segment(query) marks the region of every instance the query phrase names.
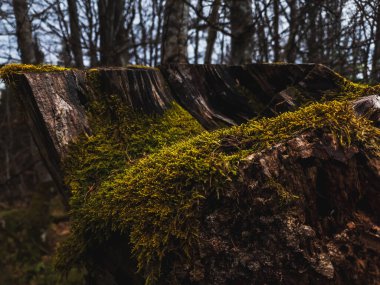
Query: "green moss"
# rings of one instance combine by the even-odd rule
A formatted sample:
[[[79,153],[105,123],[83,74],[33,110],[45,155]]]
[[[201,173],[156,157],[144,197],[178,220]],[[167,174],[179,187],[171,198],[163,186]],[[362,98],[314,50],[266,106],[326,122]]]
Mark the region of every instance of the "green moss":
[[[286,207],[295,201],[299,199],[299,196],[293,194],[286,189],[282,184],[277,181],[273,179],[269,179],[263,186],[264,190],[266,188],[275,190],[277,194],[278,198],[279,206]]]
[[[173,252],[180,255],[190,257],[190,253],[198,241],[200,208],[204,200],[213,195],[229,191],[231,184],[236,182],[239,161],[249,154],[269,147],[276,143],[283,142],[309,129],[323,129],[335,135],[342,145],[359,144],[370,145],[377,153],[380,138],[378,129],[374,128],[366,119],[356,117],[348,103],[334,101],[326,103],[316,103],[294,112],[285,113],[275,118],[267,118],[251,121],[243,125],[210,133],[205,133],[190,139],[172,145],[161,143],[169,138],[152,140],[146,137],[145,130],[136,139],[144,145],[134,144],[136,149],[131,151],[127,148],[135,139],[122,145],[126,147],[105,149],[101,148],[95,158],[86,158],[89,149],[96,149],[98,141],[95,137],[89,138],[90,147],[85,144],[80,148],[86,160],[90,159],[91,163],[83,164],[86,173],[73,171],[71,185],[75,190],[72,216],[74,224],[73,235],[60,249],[59,267],[69,267],[73,264],[87,262],[87,255],[112,234],[129,234],[133,252],[137,259],[139,269],[146,273],[147,283],[153,283],[159,276],[161,263],[167,255]],[[101,173],[102,178],[96,183],[96,189],[90,192],[88,187],[83,187],[81,182],[88,174],[95,175]],[[285,200],[294,199],[283,188],[276,184],[279,195]],[[113,175],[103,163],[114,164]],[[121,151],[125,151],[131,155],[131,161],[122,156]],[[106,162],[102,156],[108,157],[113,162]],[[136,132],[133,126],[129,134]],[[111,150],[116,152],[109,157]],[[168,126],[176,121],[174,118]]]
[[[379,94],[380,90],[380,85],[374,85],[372,86],[367,84],[357,83],[351,81],[337,73],[335,73],[336,77],[336,82],[339,87],[338,90],[332,90],[324,92],[323,100],[337,100],[341,101],[350,100],[354,100],[367,95]]]
[[[56,72],[59,72],[64,71],[69,69],[62,67],[51,65],[41,65],[19,64],[9,64],[0,68],[0,78],[5,81],[9,80],[12,74],[31,73]]]

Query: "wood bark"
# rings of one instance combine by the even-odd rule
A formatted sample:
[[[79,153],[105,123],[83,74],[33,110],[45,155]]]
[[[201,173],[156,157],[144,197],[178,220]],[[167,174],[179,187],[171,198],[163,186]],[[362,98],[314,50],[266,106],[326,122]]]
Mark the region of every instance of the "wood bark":
[[[189,8],[187,4],[183,1],[173,0],[167,0],[165,5],[164,14],[164,19],[162,39],[161,62],[162,64],[171,63],[187,63],[188,60],[187,45],[188,23],[189,19]]]
[[[380,128],[380,95],[370,95],[372,96],[367,96],[358,100],[356,100],[354,104],[354,108],[358,115],[363,116],[364,116],[370,120],[374,123],[376,127]]]
[[[83,107],[80,102],[80,98],[81,90],[78,84],[79,80],[83,80],[83,74],[78,72],[69,71],[60,73],[33,73],[18,75],[14,75],[14,79],[17,84],[17,92],[24,108],[27,112],[28,121],[31,125],[32,134],[42,157],[46,164],[65,202],[68,203],[68,193],[63,182],[61,163],[67,154],[68,145],[80,135],[89,132],[89,128]]]
[[[294,63],[296,59],[297,50],[296,43],[296,38],[298,30],[298,13],[297,0],[288,0],[288,4],[290,9],[290,13],[289,18],[290,16],[289,25],[289,34],[285,49],[286,57],[286,61],[290,63]]]
[[[274,0],[273,3],[273,38],[274,44],[273,48],[274,56],[274,62],[278,62],[280,59],[280,36],[279,31],[280,25],[279,20],[280,22],[280,5],[279,0]]]
[[[340,147],[333,135],[325,132],[305,132],[295,138],[271,147],[264,151],[251,154],[241,162],[238,183],[223,194],[215,194],[214,198],[208,198],[201,211],[202,215],[200,241],[196,256],[188,263],[173,256],[172,263],[161,272],[163,284],[185,284],[189,283],[218,285],[237,284],[312,284],[316,285],[377,284],[380,266],[380,231],[377,223],[379,216],[378,205],[380,198],[378,186],[380,182],[380,160],[378,156],[368,156],[370,150],[356,147]],[[283,208],[279,202],[279,191],[286,191],[299,197]]]
[[[308,62],[317,63],[320,59],[318,56],[318,50],[319,52],[317,41],[317,37],[318,25],[317,21],[318,15],[318,10],[319,4],[314,2],[309,2],[306,4],[307,16],[307,30],[306,37],[307,49],[308,49],[306,61]]]

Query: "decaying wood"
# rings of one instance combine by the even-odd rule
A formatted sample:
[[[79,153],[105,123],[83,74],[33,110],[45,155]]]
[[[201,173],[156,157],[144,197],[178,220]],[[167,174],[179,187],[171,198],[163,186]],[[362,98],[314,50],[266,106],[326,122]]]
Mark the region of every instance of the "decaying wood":
[[[208,65],[180,65],[165,65],[160,68],[172,90],[176,100],[198,120],[206,129],[215,129],[231,125],[240,124],[256,116],[274,116],[284,111],[293,110],[306,100],[313,101],[320,99],[325,91],[332,91],[338,89],[341,78],[328,68],[322,65],[314,64],[255,64],[240,66]],[[302,97],[298,94],[302,93]]]
[[[83,79],[84,73],[80,72],[66,71],[55,73],[29,73],[18,75],[14,75],[14,80],[17,86],[17,93],[29,118],[28,122],[32,123],[31,128],[34,139],[47,166],[62,195],[67,199],[67,192],[63,183],[62,175],[61,162],[67,152],[68,144],[77,138],[81,134],[89,131],[89,127],[86,118],[84,109],[79,100],[80,95],[79,81]]]
[[[380,217],[378,212],[380,176],[380,157],[368,157],[369,151],[354,146],[344,148],[328,133],[307,132],[295,138],[266,150],[252,154],[242,161],[240,168],[240,178],[234,188],[208,199],[202,207],[201,230],[199,248],[194,259],[188,262],[171,257],[175,260],[165,268],[163,284],[320,284],[377,284],[380,277],[380,230],[377,223]]]
[[[360,115],[362,115],[366,117],[370,120],[374,122],[374,124],[378,127],[380,127],[380,95],[370,95],[372,96],[367,96],[358,100],[355,101],[353,105],[356,112]]]

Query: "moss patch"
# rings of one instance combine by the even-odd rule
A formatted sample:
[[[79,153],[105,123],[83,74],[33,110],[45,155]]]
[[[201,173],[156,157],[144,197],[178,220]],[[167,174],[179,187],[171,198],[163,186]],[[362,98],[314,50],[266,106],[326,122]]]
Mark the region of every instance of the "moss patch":
[[[0,68],[0,78],[5,81],[7,82],[10,78],[12,74],[33,73],[55,72],[59,72],[64,71],[70,69],[62,67],[51,65],[41,65],[19,64],[9,64]]]
[[[58,266],[65,268],[77,263],[85,263],[89,252],[96,250],[96,246],[113,234],[129,234],[131,244],[138,263],[139,269],[145,272],[147,283],[152,283],[158,278],[161,264],[167,255],[174,252],[182,256],[190,256],[191,249],[195,247],[198,240],[200,207],[205,199],[222,191],[229,191],[231,184],[236,182],[239,161],[250,153],[258,151],[287,140],[309,129],[322,129],[335,135],[342,145],[359,144],[369,145],[378,153],[380,134],[366,119],[356,117],[348,103],[334,101],[326,103],[314,103],[295,112],[284,113],[275,118],[267,118],[251,121],[243,125],[210,133],[204,133],[188,140],[181,141],[171,146],[159,143],[160,139],[151,142],[143,131],[137,140],[145,145],[141,150],[139,143],[135,144],[136,151],[128,152],[129,143],[123,144],[122,148],[109,146],[109,150],[99,152],[95,160],[87,156],[87,152],[98,143],[97,139],[89,138],[90,149],[87,143],[78,148],[83,152],[85,160],[90,159],[92,163],[85,163],[83,169],[89,168],[83,174],[83,170],[71,172],[69,182],[74,190],[72,219],[74,223],[74,234],[61,248]],[[93,188],[89,188],[89,181],[95,181],[87,178],[88,173],[96,176],[100,172],[102,177]],[[113,165],[112,172],[107,165],[99,167],[96,160]],[[122,155],[123,150],[131,154],[132,161]],[[289,196],[280,186],[280,193],[288,200]],[[115,156],[107,156],[111,150],[116,151]],[[132,134],[137,131],[131,129]]]
[[[338,90],[326,91],[325,90],[323,100],[341,100],[339,101],[348,100],[354,100],[361,97],[370,95],[379,94],[380,92],[380,85],[371,85],[360,83],[356,83],[349,80],[336,73],[335,73],[338,79],[338,84],[340,87]]]

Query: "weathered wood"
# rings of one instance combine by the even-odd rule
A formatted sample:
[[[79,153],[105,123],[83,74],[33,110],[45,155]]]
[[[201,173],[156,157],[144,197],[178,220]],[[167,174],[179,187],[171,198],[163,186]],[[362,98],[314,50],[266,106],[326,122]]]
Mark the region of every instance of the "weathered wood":
[[[306,100],[313,101],[320,99],[325,91],[338,89],[341,78],[328,68],[322,65],[314,64],[254,64],[242,66],[207,65],[180,65],[166,65],[159,67],[171,88],[176,100],[208,129],[214,129],[230,125],[240,124],[256,116],[274,116],[283,111],[293,110]]]
[[[85,110],[89,101],[96,100],[109,100],[111,96],[116,95],[128,106],[133,110],[145,113],[161,113],[168,108],[173,100],[169,89],[158,69],[134,68],[103,68],[95,71],[95,76],[88,76],[85,71],[74,70],[61,72],[41,73],[26,73],[13,75],[18,94],[31,123],[30,127],[41,154],[58,188],[67,201],[68,195],[63,182],[62,163],[67,154],[69,144],[77,139],[81,134],[90,134],[91,130]]]
[[[173,255],[171,260],[175,260],[162,271],[162,284],[246,284],[377,284],[379,279],[380,259],[380,231],[377,223],[378,213],[380,174],[380,157],[369,156],[370,151],[354,146],[342,148],[332,134],[311,131],[304,133],[291,140],[273,146],[264,151],[253,153],[241,161],[239,175],[235,187],[206,200],[201,210],[202,215],[199,247],[191,260],[185,261]],[[282,209],[281,199],[292,206],[286,210]]]
[[[358,114],[366,117],[373,122],[374,122],[375,126],[380,127],[380,95],[370,95],[372,96],[367,96],[357,100],[354,102],[353,106],[355,110]]]
[[[17,93],[29,118],[28,122],[33,123],[30,127],[35,141],[44,160],[58,188],[64,197],[67,199],[67,192],[63,183],[62,175],[61,162],[67,152],[68,145],[81,134],[89,131],[89,128],[83,107],[80,102],[79,97],[80,92],[79,81],[83,80],[84,73],[80,72],[66,71],[65,72],[43,73],[32,73],[18,74],[14,75],[14,81],[17,87]]]
[[[136,111],[140,111],[144,113],[161,113],[169,107],[171,102],[174,100],[168,87],[158,69],[148,68],[99,68],[96,72],[98,73],[97,80],[93,87],[94,88],[95,100],[101,100],[112,95],[117,95],[125,105]]]

